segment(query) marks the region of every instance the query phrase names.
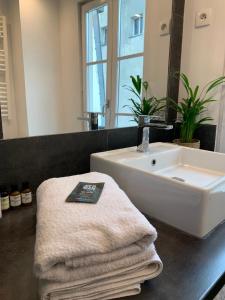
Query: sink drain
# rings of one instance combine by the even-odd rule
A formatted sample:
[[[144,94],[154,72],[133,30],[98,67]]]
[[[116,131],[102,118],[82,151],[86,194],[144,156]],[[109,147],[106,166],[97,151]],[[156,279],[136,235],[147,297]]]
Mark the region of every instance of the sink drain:
[[[156,164],[156,159],[153,159],[151,162],[152,166],[155,166]]]
[[[185,181],[183,178],[178,177],[172,177],[172,179],[182,182],[186,182]]]

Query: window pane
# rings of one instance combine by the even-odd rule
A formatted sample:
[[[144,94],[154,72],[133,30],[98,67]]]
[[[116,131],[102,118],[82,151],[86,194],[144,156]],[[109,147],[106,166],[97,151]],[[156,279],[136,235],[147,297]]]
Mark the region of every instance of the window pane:
[[[139,26],[140,18],[134,18],[133,21],[134,19],[133,23],[134,21],[134,27],[133,34],[134,36],[139,34]]]
[[[87,66],[87,85],[86,89],[87,93],[87,97],[88,105],[87,110],[90,112],[102,112],[106,101],[106,77],[107,67],[106,63],[102,64],[98,64]],[[103,117],[99,117],[99,125],[103,127]]]
[[[86,58],[87,62],[99,61],[107,59],[107,36],[108,16],[108,7],[107,5],[103,5],[86,13],[86,50],[87,56]]]
[[[133,117],[125,116],[118,116],[116,121],[117,127],[130,127],[138,125],[133,121]]]
[[[119,61],[118,69],[117,94],[117,112],[120,113],[131,113],[131,111],[128,107],[124,107],[125,105],[129,105],[131,104],[129,100],[131,98],[138,99],[134,97],[134,96],[131,92],[127,90],[127,86],[131,86],[131,81],[130,77],[131,75],[135,76],[139,75],[139,76],[143,77],[143,58],[142,56],[140,57],[132,58]],[[117,122],[117,126],[120,127],[130,126],[134,126],[136,124],[133,122],[129,122],[129,119],[134,119],[131,117],[124,117],[122,116],[118,118]]]
[[[102,27],[101,30],[101,46],[103,46],[107,45],[108,37],[108,31],[107,27]]]
[[[120,57],[137,53],[144,52],[144,21],[143,19],[145,15],[145,0],[119,0],[119,32],[118,41],[119,39],[118,48],[118,54]]]

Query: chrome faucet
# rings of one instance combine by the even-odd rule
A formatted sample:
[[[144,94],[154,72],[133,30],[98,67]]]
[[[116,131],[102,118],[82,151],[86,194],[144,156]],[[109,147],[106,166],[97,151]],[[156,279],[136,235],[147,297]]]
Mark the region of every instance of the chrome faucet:
[[[169,125],[162,122],[151,122],[151,117],[152,116],[146,115],[140,115],[138,118],[138,138],[137,151],[140,152],[148,152],[149,148],[149,129],[151,128],[160,129],[169,130],[173,129],[173,125]],[[152,119],[154,120],[155,118],[154,116]]]
[[[89,125],[88,128],[89,126],[89,130],[97,130],[99,129],[98,124],[98,113],[92,112],[88,112],[88,117],[79,117],[76,119],[84,121],[88,121]]]

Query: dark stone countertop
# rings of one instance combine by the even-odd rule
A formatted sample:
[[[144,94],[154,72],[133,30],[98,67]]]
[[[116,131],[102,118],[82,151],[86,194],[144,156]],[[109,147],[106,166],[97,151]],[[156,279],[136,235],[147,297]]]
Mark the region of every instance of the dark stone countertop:
[[[159,236],[156,245],[157,250],[164,264],[164,269],[161,275],[157,278],[143,284],[142,289],[142,293],[139,295],[121,299],[140,300],[186,300],[213,299],[214,295],[225,283],[225,224],[221,225],[204,240],[200,240],[185,234],[169,226],[155,220],[151,220],[152,224],[156,227]],[[37,280],[34,278],[32,269],[33,265],[33,253],[35,238],[35,204],[34,206],[7,212],[0,221],[0,300],[37,300]]]

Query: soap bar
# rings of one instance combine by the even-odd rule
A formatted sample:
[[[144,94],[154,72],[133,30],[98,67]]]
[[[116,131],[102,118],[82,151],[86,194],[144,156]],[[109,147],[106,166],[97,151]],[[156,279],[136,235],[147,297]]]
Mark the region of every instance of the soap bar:
[[[99,183],[93,183],[83,182],[79,182],[78,184],[68,197],[67,196],[66,202],[71,202],[86,203],[90,203],[94,204],[97,203],[101,195],[102,191],[104,187],[104,183],[103,182]]]

